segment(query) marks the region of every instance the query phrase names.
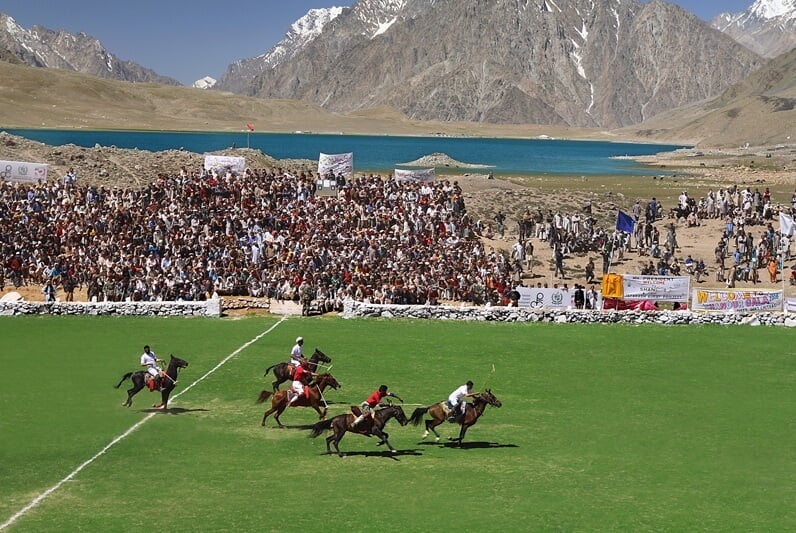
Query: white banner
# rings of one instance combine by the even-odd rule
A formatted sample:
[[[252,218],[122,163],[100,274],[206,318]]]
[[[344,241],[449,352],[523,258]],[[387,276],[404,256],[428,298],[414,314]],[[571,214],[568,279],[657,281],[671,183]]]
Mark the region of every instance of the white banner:
[[[397,169],[394,170],[394,177],[397,182],[417,182],[432,183],[435,179],[435,168],[430,168],[428,169],[415,169],[411,170]]]
[[[796,313],[796,298],[786,298],[785,303],[785,311],[789,312],[790,313]]]
[[[695,310],[716,311],[781,311],[783,307],[783,291],[779,290],[729,290],[693,289],[691,309]]]
[[[35,183],[40,180],[43,182],[47,180],[48,165],[41,163],[10,161],[0,161],[0,181],[4,180],[10,182],[28,182]]]
[[[645,300],[679,302],[687,302],[690,288],[690,276],[653,276],[631,275],[623,275],[623,300]]]
[[[515,287],[520,295],[518,306],[533,309],[575,309],[574,296],[575,289],[564,290],[559,288],[546,288],[522,287]],[[600,292],[597,291],[596,302],[594,309],[602,309],[602,300]]]
[[[229,171],[239,174],[244,173],[246,168],[246,159],[243,157],[231,156],[215,155],[205,154],[204,167],[209,173],[213,171],[220,175],[225,175]]]
[[[342,175],[347,178],[352,178],[354,173],[353,160],[353,153],[335,154],[329,154],[319,153],[318,172],[319,179],[326,179],[331,172],[335,176]]]

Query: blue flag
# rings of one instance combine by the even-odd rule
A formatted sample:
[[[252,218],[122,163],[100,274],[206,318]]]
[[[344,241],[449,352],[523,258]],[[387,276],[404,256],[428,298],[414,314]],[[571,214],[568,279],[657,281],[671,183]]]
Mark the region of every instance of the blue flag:
[[[635,222],[631,216],[619,210],[617,216],[616,226],[616,230],[621,231],[632,234],[634,230]]]

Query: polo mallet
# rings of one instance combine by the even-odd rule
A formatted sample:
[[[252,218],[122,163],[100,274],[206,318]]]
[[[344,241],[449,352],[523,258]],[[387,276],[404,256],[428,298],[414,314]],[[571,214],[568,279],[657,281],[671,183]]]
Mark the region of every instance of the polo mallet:
[[[483,383],[482,388],[484,390],[486,390],[486,386],[487,384],[494,374],[496,370],[494,364],[491,365],[491,370],[486,378]]]
[[[324,404],[324,406],[327,410],[328,408],[328,404],[325,399],[319,386],[317,385],[316,384],[316,388],[319,392],[321,398]]]

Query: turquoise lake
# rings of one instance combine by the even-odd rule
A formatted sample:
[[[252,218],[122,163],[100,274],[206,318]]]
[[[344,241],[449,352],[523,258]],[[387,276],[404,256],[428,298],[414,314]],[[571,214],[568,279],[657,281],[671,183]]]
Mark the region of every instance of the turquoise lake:
[[[501,174],[625,175],[654,175],[662,172],[625,159],[613,159],[619,156],[639,156],[671,151],[684,146],[668,145],[544,139],[380,136],[360,135],[253,133],[239,132],[227,133],[53,130],[12,129],[4,131],[54,146],[68,144],[86,147],[98,145],[154,151],[181,149],[199,153],[211,152],[235,146],[252,148],[279,159],[291,158],[317,160],[320,153],[332,154],[353,152],[355,171],[389,171],[406,163],[436,152],[444,153],[458,161],[479,165],[490,165],[492,173]],[[473,169],[473,172],[488,172],[483,169]]]

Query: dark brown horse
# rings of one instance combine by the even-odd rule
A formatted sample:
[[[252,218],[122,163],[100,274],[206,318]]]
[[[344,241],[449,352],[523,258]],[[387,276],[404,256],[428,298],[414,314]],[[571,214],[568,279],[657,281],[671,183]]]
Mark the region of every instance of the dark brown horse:
[[[184,360],[171,355],[166,372],[166,376],[161,378],[161,383],[162,387],[161,394],[161,403],[153,405],[153,408],[163,409],[167,409],[168,400],[171,393],[176,386],[179,369],[186,368],[189,364]],[[125,380],[132,378],[133,387],[127,390],[128,398],[122,405],[129,408],[132,404],[132,397],[145,387],[145,370],[126,373],[115,387],[118,389]]]
[[[502,403],[492,394],[491,390],[488,389],[476,396],[472,404],[467,406],[464,415],[459,417],[456,422],[461,425],[459,437],[449,439],[456,441],[461,445],[467,429],[475,424],[485,411],[487,405],[491,405],[497,407],[501,407]],[[425,421],[425,431],[422,438],[426,438],[431,430],[436,436],[436,441],[440,441],[440,436],[435,428],[447,419],[447,414],[445,408],[445,402],[440,402],[433,405],[416,409],[411,416],[409,421],[414,425],[418,425],[423,419],[424,414],[428,413],[432,418]]]
[[[264,373],[265,377],[273,368],[273,372],[276,379],[273,383],[273,391],[276,392],[280,384],[291,379],[294,370],[293,366],[286,362],[281,362],[267,368]],[[332,359],[318,349],[316,348],[312,356],[309,358],[308,362],[310,366],[309,370],[316,373],[319,363],[330,363]]]
[[[341,458],[345,456],[339,449],[338,444],[347,431],[367,436],[377,436],[380,440],[377,445],[386,444],[392,453],[397,452],[387,440],[389,436],[383,429],[389,419],[394,417],[404,427],[408,422],[401,406],[391,405],[375,412],[372,417],[367,417],[354,428],[350,427],[356,416],[347,413],[316,423],[313,427],[309,437],[314,438],[320,435],[323,431],[331,429],[333,433],[326,438],[327,453],[331,454],[332,443],[337,453]]]
[[[327,410],[327,406],[323,398],[322,393],[328,386],[334,389],[340,388],[340,383],[330,374],[326,373],[318,375],[310,384],[305,385],[305,391],[308,395],[303,395],[294,402],[290,407],[311,407],[315,409],[321,420],[325,419]],[[256,402],[261,404],[270,397],[272,398],[272,406],[264,414],[262,421],[262,426],[265,426],[265,422],[267,418],[271,413],[275,413],[274,417],[280,428],[284,427],[279,418],[280,416],[288,406],[289,400],[289,390],[275,392],[267,391],[262,391]]]

